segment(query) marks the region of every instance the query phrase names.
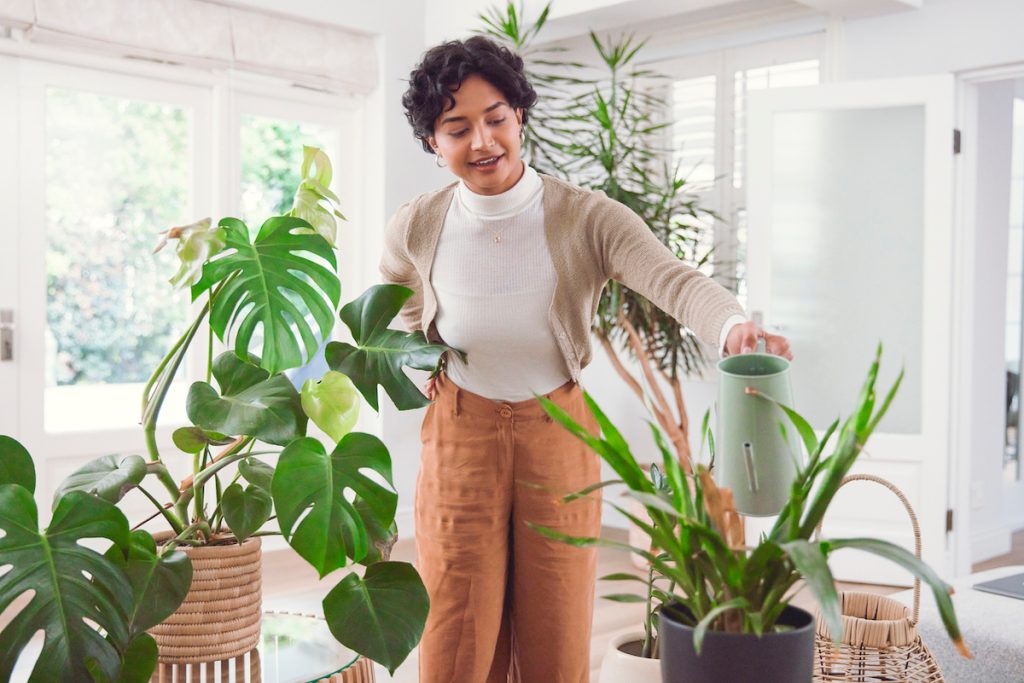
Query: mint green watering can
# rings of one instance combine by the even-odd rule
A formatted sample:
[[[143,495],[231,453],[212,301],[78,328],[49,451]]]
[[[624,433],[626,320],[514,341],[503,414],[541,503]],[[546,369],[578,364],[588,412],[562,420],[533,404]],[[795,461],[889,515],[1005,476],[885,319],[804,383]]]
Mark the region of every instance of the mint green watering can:
[[[718,363],[719,381],[715,467],[715,478],[719,486],[731,488],[738,513],[753,516],[770,516],[778,514],[789,498],[791,485],[802,457],[798,438],[783,411],[770,401],[747,392],[748,386],[788,406],[792,406],[792,392],[789,372],[790,364],[785,358],[764,352],[764,340],[758,340],[758,352],[727,357]]]

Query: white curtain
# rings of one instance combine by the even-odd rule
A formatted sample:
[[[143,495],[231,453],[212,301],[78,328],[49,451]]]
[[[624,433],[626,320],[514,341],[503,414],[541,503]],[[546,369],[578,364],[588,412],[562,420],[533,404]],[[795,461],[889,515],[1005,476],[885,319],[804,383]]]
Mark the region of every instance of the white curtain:
[[[234,68],[269,74],[304,84],[365,94],[377,87],[376,48],[372,37],[338,27],[235,6],[215,0],[0,0],[0,24],[23,29],[29,41],[98,51],[119,56],[142,57],[209,68]]]

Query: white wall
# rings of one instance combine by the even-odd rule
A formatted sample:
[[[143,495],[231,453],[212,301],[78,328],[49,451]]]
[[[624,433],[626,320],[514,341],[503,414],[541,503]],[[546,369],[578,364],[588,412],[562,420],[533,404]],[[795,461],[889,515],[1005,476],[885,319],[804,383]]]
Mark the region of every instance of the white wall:
[[[1024,61],[1024,42],[1021,38],[1021,28],[1024,24],[1024,3],[1017,0],[925,0],[922,9],[843,23],[839,45],[837,71],[840,80],[867,79],[954,72],[1015,62]]]

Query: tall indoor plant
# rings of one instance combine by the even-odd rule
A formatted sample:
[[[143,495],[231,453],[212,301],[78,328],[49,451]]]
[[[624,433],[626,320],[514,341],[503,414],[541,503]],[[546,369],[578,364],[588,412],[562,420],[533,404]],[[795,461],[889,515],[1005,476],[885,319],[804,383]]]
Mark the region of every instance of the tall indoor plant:
[[[598,538],[571,537],[549,528],[535,527],[543,535],[576,545],[617,547],[641,554],[669,584],[653,593],[661,603],[660,612],[664,680],[738,680],[725,671],[699,672],[700,658],[692,659],[681,672],[678,661],[667,662],[663,653],[678,654],[692,649],[698,656],[708,638],[750,635],[755,641],[785,634],[787,618],[798,610],[789,604],[793,586],[802,579],[815,595],[829,632],[840,639],[843,628],[840,601],[827,560],[832,551],[851,547],[891,560],[920,578],[931,589],[947,632],[962,654],[969,656],[958,627],[948,585],[929,567],[905,549],[886,541],[870,538],[815,539],[815,533],[836,492],[888,408],[898,388],[902,373],[879,404],[875,390],[881,354],[880,347],[851,415],[842,423],[837,419],[819,439],[807,421],[794,410],[761,393],[759,398],[776,404],[792,424],[807,450],[807,459],[798,472],[788,500],[772,529],[754,546],[746,546],[729,490],[717,486],[709,468],[701,464],[692,475],[681,467],[657,426],[650,424],[655,442],[662,455],[663,479],[648,477],[631,453],[629,445],[588,395],[588,406],[601,427],[601,436],[592,435],[551,401],[541,398],[548,413],[589,446],[613,469],[619,478],[602,484],[625,483],[630,496],[642,503],[651,521],[642,520],[617,504],[609,503],[645,532],[658,552]],[[809,633],[806,667],[810,667],[813,629]],[[740,640],[732,638],[730,646],[737,660]],[[813,621],[805,612],[804,627]],[[810,680],[809,669],[801,680]],[[834,446],[826,453],[834,435]]]
[[[511,0],[502,9],[494,8],[480,16],[482,33],[513,48],[523,56],[529,78],[538,91],[538,104],[528,124],[523,154],[536,169],[603,193],[633,210],[677,257],[701,269],[724,265],[708,247],[717,215],[701,205],[691,183],[666,161],[671,155],[666,134],[671,123],[664,119],[669,106],[663,94],[666,79],[654,71],[637,66],[645,43],[630,35],[603,39],[593,32],[589,34],[601,72],[591,79],[586,65],[563,59],[564,48],[535,44],[549,16],[550,2],[531,24]],[[649,392],[653,412],[685,469],[690,469],[689,422],[681,380],[701,373],[708,363],[695,334],[636,292],[612,280],[604,290],[591,328],[618,374],[642,402]],[[642,381],[629,370],[629,360],[636,361],[642,374]]]
[[[0,564],[14,567],[0,578],[0,612],[29,590],[35,595],[0,634],[0,679],[8,679],[19,654],[39,628],[47,634],[31,680],[144,681],[153,673],[158,645],[148,633],[178,609],[193,583],[193,567],[184,549],[239,545],[276,532],[322,576],[355,563],[365,566],[362,575],[350,570],[328,594],[322,605],[330,631],[343,644],[394,671],[418,642],[429,609],[426,591],[413,565],[389,560],[397,502],[387,447],[374,435],[353,432],[361,396],[375,409],[380,385],[400,410],[421,407],[429,402],[402,372],[403,366],[433,370],[447,347],[427,343],[421,332],[407,333],[387,328],[412,291],[393,285],[375,286],[339,310],[354,342],[326,344],[327,375],[296,390],[283,372],[310,361],[333,332],[341,294],[334,247],[338,199],[329,189],[332,173],[330,161],[319,149],[305,148],[300,181],[290,213],[270,218],[254,234],[237,218],[224,218],[214,227],[209,220],[169,231],[164,240],[176,240],[181,267],[171,283],[190,288],[192,300],[200,304],[196,317],[155,370],[143,393],[142,421],[148,455],[104,456],[84,465],[57,488],[51,525],[40,531],[34,499],[35,471],[27,449],[10,437],[0,437]],[[206,379],[191,384],[186,409],[192,425],[173,432],[173,453],[161,448],[156,435],[157,420],[173,378],[207,322]],[[133,488],[143,493],[169,528],[158,538],[129,524],[117,505]],[[192,458],[192,473],[177,483],[164,463],[168,458]],[[77,543],[85,539],[105,539],[110,547],[102,554]],[[330,437],[327,444],[306,434],[310,419]],[[214,334],[233,349],[214,356]],[[276,514],[278,531],[261,529]],[[151,484],[164,489],[162,503]]]

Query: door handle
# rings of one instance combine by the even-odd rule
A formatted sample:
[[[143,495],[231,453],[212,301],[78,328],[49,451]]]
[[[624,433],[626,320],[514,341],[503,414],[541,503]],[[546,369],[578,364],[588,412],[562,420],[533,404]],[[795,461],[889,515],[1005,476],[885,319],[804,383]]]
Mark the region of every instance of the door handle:
[[[8,362],[14,360],[14,330],[13,325],[14,317],[14,313],[12,309],[2,309],[0,312],[0,362]]]

